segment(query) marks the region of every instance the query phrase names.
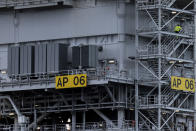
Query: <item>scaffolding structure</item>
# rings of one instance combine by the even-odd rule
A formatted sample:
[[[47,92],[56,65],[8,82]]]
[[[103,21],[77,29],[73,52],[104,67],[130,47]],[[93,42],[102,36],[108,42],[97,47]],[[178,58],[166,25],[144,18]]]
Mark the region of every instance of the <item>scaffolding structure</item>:
[[[187,59],[183,56],[190,47],[193,50],[195,47],[193,43],[195,42],[195,27],[193,26],[195,14],[193,10],[193,3],[196,1],[182,1],[183,5],[177,5],[179,4],[177,0],[137,0],[136,3],[136,46],[138,53],[135,62],[136,70],[135,95],[136,111],[135,109],[136,121],[136,130],[156,130],[179,130],[178,128],[186,130],[183,125],[176,125],[174,120],[177,114],[182,115],[187,113],[193,116],[195,108],[194,106],[195,99],[194,101],[195,94],[190,92],[184,92],[171,89],[170,80],[171,82],[171,76],[175,75],[174,70],[178,67],[183,67],[183,70],[189,65],[192,71],[194,70],[194,62],[195,56],[191,59]],[[154,87],[144,94],[142,93],[143,87],[140,86],[141,81],[144,83],[150,83]],[[140,75],[144,75],[138,70],[142,70],[142,68],[149,73],[149,77],[140,79]],[[141,14],[145,17],[146,24],[141,26],[140,22]],[[143,45],[141,45],[142,38],[149,37],[149,40]],[[175,32],[175,26],[179,25],[182,26],[182,30]],[[193,72],[188,75],[192,78],[195,78],[195,73]],[[188,27],[188,22],[192,22],[191,27]],[[179,76],[186,76],[184,71]],[[192,130],[192,126],[188,128]],[[185,15],[187,18],[184,19]],[[140,124],[142,125],[140,128]]]

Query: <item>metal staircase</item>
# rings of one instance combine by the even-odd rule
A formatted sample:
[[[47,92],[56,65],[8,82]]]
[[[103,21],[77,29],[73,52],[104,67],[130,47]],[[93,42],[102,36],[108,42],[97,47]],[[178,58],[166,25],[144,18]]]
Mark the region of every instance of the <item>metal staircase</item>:
[[[178,94],[177,92],[172,90],[171,87],[166,86],[166,87],[163,88],[162,93],[162,99],[161,103],[164,105],[168,106],[172,106],[171,105],[174,101],[173,100],[177,99],[175,98],[179,96],[179,92]]]
[[[157,113],[159,113],[155,110],[154,109],[150,110],[147,110],[142,112],[144,116],[148,118],[150,120],[146,121],[145,120],[145,125],[147,126],[143,126],[142,131],[147,131],[151,130],[152,131],[156,131],[157,129],[158,122],[158,118]],[[162,131],[171,131],[170,128],[171,130],[170,124],[166,125],[162,128]],[[168,116],[166,114],[161,116],[164,117],[161,119],[166,119]]]
[[[137,0],[138,7],[140,7],[142,9],[148,7],[148,8],[157,6],[158,4],[158,0]],[[163,6],[170,7],[177,1],[175,0],[161,0],[161,5]]]
[[[181,44],[183,40],[183,38],[174,36],[168,36],[167,38],[166,36],[162,43],[162,53],[166,55],[171,56],[172,55],[172,51],[177,49]]]
[[[193,45],[193,34],[192,29],[189,29],[189,24],[192,23],[193,15],[188,18],[184,21],[180,21],[183,19],[182,16],[187,16],[186,11],[189,11],[190,6],[187,1],[187,5],[183,5],[183,7],[175,8],[178,6],[176,0],[137,0],[137,15],[138,13],[137,21],[146,19],[146,23],[140,23],[136,24],[136,28],[137,32],[136,37],[136,45],[138,48],[138,63],[145,69],[147,73],[151,73],[153,79],[151,81],[147,81],[151,79],[143,79],[143,81],[141,82],[152,83],[151,87],[149,92],[145,94],[141,94],[143,88],[138,88],[138,85],[134,86],[136,87],[135,92],[139,92],[138,95],[138,115],[141,120],[146,122],[141,126],[147,128],[143,130],[159,130],[164,131],[175,130],[173,126],[175,122],[174,117],[175,111],[172,110],[183,108],[185,108],[181,110],[190,110],[191,106],[187,101],[187,98],[189,98],[189,94],[184,92],[171,89],[170,83],[172,74],[173,75],[183,74],[180,68],[178,71],[177,67],[186,68],[186,69],[192,67],[190,66],[185,67],[185,65],[192,64],[192,58],[191,54],[185,55],[186,50],[187,52],[190,46],[192,51],[193,50],[191,45]],[[175,32],[174,27],[180,23],[183,29],[179,32]],[[144,74],[139,74],[141,69],[139,68],[138,74],[144,76]],[[186,77],[186,73],[181,76]],[[144,15],[147,17],[139,18]],[[185,105],[181,102],[186,102]],[[170,12],[175,11],[174,14]],[[156,125],[156,128],[152,127]]]

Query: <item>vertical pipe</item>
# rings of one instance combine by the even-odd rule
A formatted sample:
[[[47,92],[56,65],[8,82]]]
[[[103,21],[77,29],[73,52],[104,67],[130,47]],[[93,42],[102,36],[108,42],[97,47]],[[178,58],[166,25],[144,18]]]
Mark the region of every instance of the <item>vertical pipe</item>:
[[[76,131],[76,111],[72,111],[72,131]]]
[[[86,121],[86,113],[87,112],[83,111],[83,131],[85,131]]]
[[[75,131],[76,131],[76,117],[75,104],[76,106],[75,94],[73,90],[72,91],[72,129],[70,130]]]
[[[37,116],[36,109],[34,109],[34,127],[33,125],[34,129],[35,130],[37,126]]]
[[[14,41],[16,45],[19,41],[18,39],[20,38],[18,38],[19,32],[18,27],[19,29],[18,25],[19,27],[19,21],[18,14],[17,16],[18,11],[14,10],[14,15],[13,19],[15,20],[13,21],[14,27]]]
[[[120,129],[118,130],[123,129],[123,124],[125,113],[124,114],[124,109],[118,109],[118,129]]]
[[[117,23],[118,39],[120,52],[119,67],[119,71],[123,73],[125,69],[124,65],[125,55],[125,26],[126,10],[126,5],[124,1],[117,0]]]
[[[123,129],[123,123],[125,119],[125,112],[124,114],[125,111],[123,107],[120,107],[123,105],[121,104],[125,102],[125,87],[123,86],[119,86],[119,97],[118,95],[119,99],[119,104],[120,108],[118,110],[118,127],[119,131],[121,129]]]
[[[194,53],[193,51],[194,55],[194,76],[196,79],[196,13],[194,13]],[[195,110],[194,115],[194,131],[196,130],[196,92],[195,90],[194,97],[194,112]],[[196,0],[194,0],[194,11],[196,11]]]
[[[135,87],[135,131],[139,131],[139,125],[138,110],[138,95],[139,95],[138,91],[139,93],[138,88],[138,64],[137,57],[135,60],[135,83],[134,81]],[[137,31],[139,26],[138,22],[139,22],[138,18],[139,20],[138,14],[139,16],[137,6],[137,0],[135,0],[135,28],[136,26],[135,35],[135,43],[136,53],[136,57],[138,56],[138,51],[137,53],[138,45],[139,37]]]
[[[159,79],[158,88],[158,103],[159,107],[158,108],[158,130],[162,130],[160,129],[161,127],[161,106],[160,108],[161,102],[161,58],[158,58],[158,75]],[[158,30],[159,28],[158,35],[158,53],[160,57],[161,54],[161,22],[162,24],[161,19],[161,14],[162,16],[161,11],[161,6],[159,6],[158,11]],[[159,2],[159,5],[161,5],[161,0],[157,1]]]
[[[13,126],[14,129],[12,130],[17,131],[19,130],[18,121],[18,117],[15,117],[14,120],[14,128]]]

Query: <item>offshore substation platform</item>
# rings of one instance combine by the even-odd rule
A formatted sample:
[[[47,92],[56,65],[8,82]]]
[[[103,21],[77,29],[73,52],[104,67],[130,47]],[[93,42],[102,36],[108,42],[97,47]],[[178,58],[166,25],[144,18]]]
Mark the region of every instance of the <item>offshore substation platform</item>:
[[[195,89],[196,63],[196,38],[195,34],[196,30],[196,0],[0,0],[0,131],[196,131],[196,98]]]

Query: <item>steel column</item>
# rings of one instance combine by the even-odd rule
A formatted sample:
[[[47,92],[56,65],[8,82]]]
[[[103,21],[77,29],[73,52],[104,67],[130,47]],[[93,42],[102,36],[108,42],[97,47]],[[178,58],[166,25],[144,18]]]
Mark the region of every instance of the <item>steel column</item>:
[[[72,111],[72,131],[76,131],[76,111]]]
[[[123,73],[125,71],[124,63],[125,57],[125,40],[126,42],[125,37],[125,26],[126,6],[125,2],[121,1],[117,1],[117,24],[118,38],[120,53],[119,66],[120,70],[119,68],[120,73]],[[125,74],[121,74],[123,75]]]
[[[196,0],[194,0],[194,51],[193,49],[194,57],[194,76],[196,79]],[[195,90],[194,97],[194,131],[196,130],[196,92]]]
[[[122,129],[123,127],[123,122],[125,118],[124,119],[125,115],[124,109],[118,109],[118,129]]]
[[[139,93],[138,88],[138,74],[139,76],[138,71],[138,66],[139,66],[137,58],[138,54],[137,50],[138,48],[138,46],[139,36],[137,32],[139,25],[139,19],[137,5],[137,0],[135,0],[135,28],[136,26],[135,31],[135,44],[136,52],[135,67],[135,82],[134,80],[135,88],[135,130],[138,131],[139,131],[139,121],[138,112],[139,114],[138,109],[138,104],[139,100],[138,99],[139,97],[137,96],[139,95],[138,91]]]
[[[161,102],[161,58],[158,58],[158,75],[159,79],[158,88],[158,106],[159,104],[158,111],[158,130],[161,130],[161,106],[160,108]],[[158,15],[158,31],[159,29],[158,36],[158,54],[161,55],[161,43],[162,45],[161,40],[161,22],[162,24],[161,17],[162,13],[161,12],[161,0],[157,1],[159,2]]]
[[[83,111],[83,122],[82,127],[83,125],[83,131],[85,131],[86,121],[86,111]]]

